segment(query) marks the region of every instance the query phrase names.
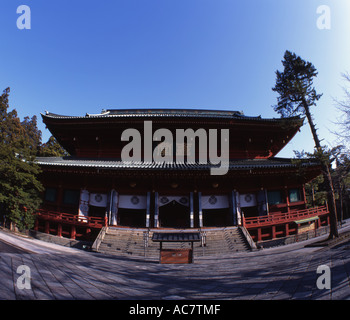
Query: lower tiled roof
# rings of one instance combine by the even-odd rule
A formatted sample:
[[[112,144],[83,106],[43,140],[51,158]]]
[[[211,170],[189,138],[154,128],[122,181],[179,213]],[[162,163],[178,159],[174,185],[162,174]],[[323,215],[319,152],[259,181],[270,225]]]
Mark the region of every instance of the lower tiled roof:
[[[207,170],[211,168],[219,167],[221,165],[214,165],[210,163],[203,164],[197,163],[178,163],[174,162],[168,163],[146,162],[124,162],[120,160],[110,159],[102,159],[80,158],[72,157],[37,157],[37,163],[42,166],[78,167],[102,169],[129,170]],[[269,168],[295,168],[299,165],[294,159],[280,158],[272,158],[268,159],[245,159],[229,160],[229,170],[245,170]],[[320,165],[314,161],[308,160],[303,160],[300,165],[304,167],[317,166]]]

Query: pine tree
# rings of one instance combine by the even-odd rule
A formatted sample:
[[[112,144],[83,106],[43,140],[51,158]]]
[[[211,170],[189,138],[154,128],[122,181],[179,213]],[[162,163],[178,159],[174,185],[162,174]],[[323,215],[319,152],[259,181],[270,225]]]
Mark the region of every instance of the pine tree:
[[[28,152],[33,155],[37,155],[40,151],[42,145],[41,142],[41,132],[37,127],[37,118],[35,115],[31,118],[30,119],[27,115],[21,123],[22,128],[23,126],[24,132],[24,140],[25,146],[28,148]]]
[[[316,106],[316,102],[320,99],[322,95],[317,93],[313,85],[313,79],[317,76],[318,72],[312,63],[305,61],[294,53],[286,51],[282,63],[284,67],[283,72],[276,70],[276,85],[272,90],[278,93],[277,104],[273,109],[283,117],[297,115],[305,115],[308,121],[315,144],[316,151],[315,153],[320,161],[322,173],[324,177],[327,193],[330,216],[330,238],[338,237],[337,222],[337,216],[334,191],[329,165],[326,155],[319,139],[310,109],[311,106]]]
[[[44,190],[37,178],[41,168],[35,163],[35,157],[36,149],[40,145],[39,132],[36,127],[36,118],[31,119],[27,118],[21,123],[17,115],[16,110],[8,111],[9,105],[9,95],[10,89],[6,88],[0,98],[0,197],[0,215],[5,219],[16,225],[21,230],[29,229],[33,227],[35,220],[35,213],[39,207],[41,202],[40,192]]]
[[[47,157],[55,157],[68,156],[69,154],[66,150],[62,148],[62,147],[52,135],[47,142],[43,144],[42,143],[41,149],[39,153],[40,156]]]

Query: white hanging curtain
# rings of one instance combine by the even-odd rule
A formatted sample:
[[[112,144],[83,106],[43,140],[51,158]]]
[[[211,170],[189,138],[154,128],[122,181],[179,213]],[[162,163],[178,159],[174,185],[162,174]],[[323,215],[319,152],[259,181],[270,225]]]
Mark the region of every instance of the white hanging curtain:
[[[82,221],[87,220],[83,218],[85,218],[88,216],[89,206],[89,193],[86,189],[82,189],[80,194],[79,209],[78,216],[80,217]]]
[[[90,205],[98,207],[107,207],[107,198],[108,198],[107,194],[94,193],[90,193],[89,202]]]
[[[228,208],[230,207],[229,203],[229,199],[227,195],[211,195],[207,196],[203,195],[201,197],[201,201],[202,209],[217,209]]]
[[[119,195],[119,202],[118,206],[119,208],[132,209],[146,209],[147,207],[147,196],[141,195]]]
[[[238,225],[242,225],[242,214],[241,209],[240,196],[239,192],[236,192],[236,209],[237,219],[237,223]]]
[[[111,191],[110,204],[110,224],[113,225],[117,225],[117,221],[118,205],[118,194],[114,189]]]
[[[257,206],[256,195],[252,193],[248,193],[246,194],[241,194],[240,197],[240,206],[243,207],[250,207]]]
[[[158,205],[161,206],[167,205],[173,201],[175,201],[180,204],[185,206],[189,206],[190,204],[189,197],[187,196],[170,196],[160,195],[158,199]]]

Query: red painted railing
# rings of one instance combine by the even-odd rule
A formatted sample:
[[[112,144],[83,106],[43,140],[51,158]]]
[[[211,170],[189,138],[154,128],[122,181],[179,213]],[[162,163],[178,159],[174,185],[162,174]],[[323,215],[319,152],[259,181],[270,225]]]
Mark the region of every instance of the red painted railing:
[[[303,210],[293,211],[286,213],[280,213],[263,216],[257,217],[246,217],[248,218],[243,217],[243,224],[247,229],[251,228],[260,227],[291,222],[304,219],[311,218],[316,216],[328,214],[329,212],[327,206],[320,206],[322,207],[317,207]]]
[[[37,213],[37,217],[47,220],[63,223],[78,225],[81,225],[86,227],[97,228],[102,228],[102,227],[107,225],[107,218],[95,217],[88,217],[80,216],[72,214],[57,212],[53,211],[49,211],[41,209]]]

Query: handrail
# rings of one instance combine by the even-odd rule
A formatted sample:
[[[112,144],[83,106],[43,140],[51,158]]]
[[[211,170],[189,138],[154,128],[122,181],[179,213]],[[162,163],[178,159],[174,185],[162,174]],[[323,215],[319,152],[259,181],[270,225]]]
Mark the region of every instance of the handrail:
[[[98,252],[99,247],[103,240],[107,231],[108,227],[102,227],[91,248],[92,248],[93,251]]]
[[[320,207],[316,207],[308,209],[298,210],[291,211],[286,213],[280,213],[263,216],[255,217],[245,217],[243,221],[245,221],[243,225],[247,228],[251,228],[259,226],[266,226],[275,224],[280,223],[290,222],[302,219],[314,217],[320,215],[328,214],[329,212],[326,206],[322,206]]]
[[[106,226],[106,220],[105,218],[97,217],[88,217],[65,213],[45,210],[41,209],[40,208],[37,212],[37,216],[41,217],[45,219],[64,222],[74,224],[80,224],[86,226],[98,228],[103,228],[101,227]]]
[[[251,250],[256,250],[257,248],[256,244],[247,230],[244,226],[239,226],[239,227],[243,234],[249,245]]]

